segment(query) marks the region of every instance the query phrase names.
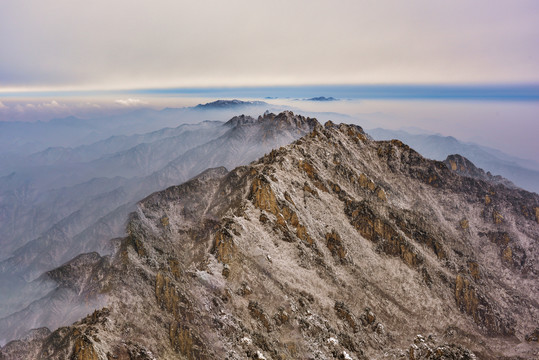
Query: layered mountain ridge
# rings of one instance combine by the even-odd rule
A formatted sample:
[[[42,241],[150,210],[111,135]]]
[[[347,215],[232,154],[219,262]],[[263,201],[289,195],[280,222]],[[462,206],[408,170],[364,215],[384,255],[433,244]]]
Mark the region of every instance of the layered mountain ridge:
[[[497,174],[509,179],[518,186],[530,191],[539,193],[539,168],[536,161],[521,159],[505,154],[498,150],[474,144],[462,142],[450,136],[444,136],[437,134],[415,134],[400,130],[399,131],[378,128],[370,129],[367,132],[377,140],[383,140],[398,139],[412,147],[425,157],[442,161],[452,154],[459,154],[467,158],[477,166],[493,174]],[[533,159],[535,154],[530,154],[529,157]]]
[[[461,175],[478,179],[496,184],[499,183],[511,188],[517,188],[517,186],[507,179],[499,175],[493,175],[489,172],[486,172],[482,169],[475,166],[470,160],[463,156],[458,154],[452,154],[447,157],[444,162],[451,170],[456,172]]]
[[[55,189],[39,195],[35,201],[12,201],[0,223],[4,235],[2,243],[5,254],[9,254],[10,247],[19,244],[19,248],[0,263],[0,299],[2,303],[0,318],[0,342],[8,341],[20,335],[31,326],[37,325],[54,327],[74,321],[85,313],[89,307],[76,307],[81,311],[72,313],[66,318],[62,313],[62,307],[70,304],[74,291],[65,290],[69,295],[55,296],[52,302],[47,296],[52,289],[49,282],[40,277],[42,273],[58,266],[81,253],[96,251],[102,254],[108,254],[112,251],[109,238],[125,236],[125,222],[128,214],[136,209],[136,202],[155,191],[184,181],[209,167],[224,166],[230,169],[249,162],[282,145],[289,143],[307,133],[313,128],[311,119],[284,112],[278,115],[268,113],[254,122],[227,124],[215,122],[183,126],[163,137],[159,134],[150,134],[156,140],[149,145],[155,154],[163,154],[170,150],[164,157],[170,160],[150,174],[127,178],[120,177],[96,179],[70,187]],[[21,246],[24,231],[39,232],[36,238]],[[43,302],[50,303],[49,311],[37,311]],[[10,196],[17,197],[17,193],[5,192]],[[133,171],[144,171],[135,166]],[[11,234],[14,241],[8,241]]]
[[[61,288],[70,289],[85,299],[103,301],[103,307],[74,324],[51,332],[35,331],[25,339],[8,343],[0,352],[2,358],[99,359],[298,359],[373,359],[492,359],[496,358],[529,359],[539,355],[533,335],[539,319],[538,286],[539,196],[486,177],[463,158],[449,157],[446,163],[426,159],[400,141],[374,141],[357,126],[327,123],[323,126],[312,119],[298,118],[309,130],[307,135],[285,147],[274,150],[257,161],[230,171],[222,167],[208,170],[187,182],[150,195],[139,203],[127,226],[128,236],[114,241],[115,250],[109,258],[93,254],[84,255],[47,274]],[[289,112],[273,116],[286,127],[295,116]],[[235,118],[236,123],[253,124],[254,118]]]

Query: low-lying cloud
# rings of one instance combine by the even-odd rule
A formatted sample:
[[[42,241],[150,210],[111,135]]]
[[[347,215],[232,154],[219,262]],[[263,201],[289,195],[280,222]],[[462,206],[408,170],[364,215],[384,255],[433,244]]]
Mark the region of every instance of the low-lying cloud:
[[[125,106],[137,106],[149,104],[147,102],[143,101],[140,99],[133,98],[129,98],[127,99],[121,99],[115,100],[115,103],[118,104]]]
[[[60,118],[74,115],[85,117],[95,115],[102,116],[101,104],[91,101],[82,101],[70,99],[63,99],[62,101],[54,99],[41,100],[35,99],[31,100],[27,99],[11,99],[0,102],[0,121],[26,121],[30,122],[41,121],[47,121],[56,118]],[[125,106],[108,100],[108,108],[125,108]]]

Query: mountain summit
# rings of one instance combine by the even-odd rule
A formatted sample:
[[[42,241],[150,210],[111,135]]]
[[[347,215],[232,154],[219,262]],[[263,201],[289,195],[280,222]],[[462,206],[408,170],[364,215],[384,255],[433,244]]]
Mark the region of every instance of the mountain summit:
[[[443,163],[426,159],[400,141],[372,141],[360,127],[329,122],[322,126],[313,120],[297,119],[311,123],[312,131],[292,144],[272,151],[252,164],[229,171],[222,167],[208,170],[183,184],[152,194],[139,203],[127,226],[128,236],[117,240],[114,255],[102,259],[95,255],[69,263],[48,275],[67,287],[73,286],[83,299],[104,298],[105,306],[78,322],[50,333],[42,330],[2,347],[2,358],[97,359],[371,359],[456,359],[533,358],[538,350],[535,336],[539,310],[536,299],[538,288],[539,195],[456,173]],[[290,118],[286,112],[271,119],[284,127]],[[242,118],[234,121],[247,125],[255,119]]]
[[[218,100],[211,102],[203,104],[199,104],[193,108],[196,109],[205,109],[203,110],[212,109],[218,109],[246,107],[252,106],[256,106],[269,105],[265,102],[261,101],[244,101],[235,99],[233,100]]]
[[[271,139],[284,133],[295,134],[304,134],[310,132],[315,126],[320,124],[316,119],[297,115],[290,111],[286,111],[282,112],[277,115],[267,111],[264,115],[257,118],[256,119],[250,116],[242,115],[231,118],[225,125],[231,127],[256,127],[264,139]]]

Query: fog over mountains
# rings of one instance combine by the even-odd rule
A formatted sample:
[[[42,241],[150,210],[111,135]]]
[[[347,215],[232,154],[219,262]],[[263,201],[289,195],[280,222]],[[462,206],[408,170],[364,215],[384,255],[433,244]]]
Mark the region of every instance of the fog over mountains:
[[[8,317],[0,321],[0,338],[13,337],[21,334],[7,325],[14,321],[7,316],[21,310],[51,290],[38,279],[42,273],[55,267],[82,253],[96,251],[103,254],[111,252],[110,238],[124,236],[126,216],[135,208],[136,202],[153,192],[175,184],[179,184],[209,167],[224,166],[230,168],[250,162],[275,148],[288,143],[310,131],[310,127],[281,122],[289,113],[282,113],[279,117],[268,113],[265,117],[256,119],[245,115],[233,118],[227,122],[204,122],[193,125],[181,125],[174,129],[167,129],[142,136],[109,138],[107,142],[111,147],[120,148],[118,142],[125,143],[141,142],[132,148],[103,156],[85,163],[74,163],[57,161],[51,165],[26,168],[22,175],[15,173],[2,178],[2,216],[0,220],[1,245],[5,250],[0,263],[2,306],[0,317]],[[48,326],[60,324],[52,321]],[[76,148],[72,153],[83,152]],[[84,147],[87,154],[87,149],[97,145]]]
[[[189,108],[156,110],[140,110],[110,118],[78,119],[73,117],[37,123],[0,123],[0,286],[0,340],[4,343],[22,336],[32,328],[46,326],[52,329],[69,324],[104,304],[100,296],[84,303],[80,303],[80,292],[87,280],[65,278],[62,272],[54,269],[70,260],[73,268],[94,265],[97,277],[106,262],[102,255],[115,253],[121,241],[111,239],[125,237],[128,215],[137,209],[137,202],[154,192],[184,182],[209,168],[223,167],[229,170],[252,161],[311,132],[317,123],[312,119],[280,111],[282,107],[260,102],[226,101],[222,100]],[[417,135],[374,128],[370,133],[376,139],[398,138],[415,148],[426,157],[443,160],[450,154],[461,154],[483,169],[495,175],[501,174],[518,186],[538,192],[539,176],[535,164],[486,148],[435,135]],[[319,118],[348,118],[343,115],[326,113]],[[492,179],[484,174],[483,181]],[[498,183],[509,184],[504,180]]]
[[[209,165],[250,161],[246,158],[266,148],[277,148],[255,161],[230,171],[221,166],[206,170],[185,183],[155,192],[133,206],[123,237],[111,240],[112,254],[84,253],[42,274],[25,294],[39,293],[38,285],[51,290],[21,310],[0,320],[4,340],[25,334],[21,340],[11,341],[0,349],[2,359],[220,359],[338,358],[343,359],[528,359],[536,355],[538,307],[534,296],[538,289],[539,195],[512,186],[505,180],[487,174],[462,156],[449,156],[445,163],[427,159],[399,140],[375,141],[357,125],[324,123],[286,111],[257,117],[237,116],[225,123],[200,124],[225,128],[223,134],[185,152],[161,169],[136,181],[162,186],[171,179]],[[74,239],[65,238],[64,244],[79,246]],[[29,331],[30,326],[49,326]],[[10,266],[32,257],[24,256]]]
[[[273,111],[285,110],[281,107],[272,105],[259,101],[222,100],[193,107],[175,108],[167,108],[160,110],[142,108],[109,115],[104,114],[84,119],[73,116],[37,122],[9,121],[0,121],[0,152],[3,156],[0,159],[5,162],[0,164],[1,175],[10,168],[8,164],[17,166],[16,162],[9,162],[9,157],[16,155],[27,155],[44,150],[52,146],[57,152],[59,147],[78,148],[82,145],[88,145],[100,140],[106,139],[112,136],[127,136],[155,131],[170,127],[175,127],[184,123],[196,123],[206,120],[225,120],[239,114],[258,115],[269,109]],[[121,150],[112,148],[107,151],[105,147],[106,154]],[[113,144],[118,144],[115,140],[111,140]],[[125,142],[124,149],[129,148]]]

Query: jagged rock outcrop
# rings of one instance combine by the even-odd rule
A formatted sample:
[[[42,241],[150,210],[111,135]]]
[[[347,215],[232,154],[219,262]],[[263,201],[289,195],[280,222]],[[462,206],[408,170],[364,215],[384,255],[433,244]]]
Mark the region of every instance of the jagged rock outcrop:
[[[376,140],[382,140],[399,139],[413,148],[427,158],[443,161],[452,154],[457,154],[470,160],[476,167],[490,171],[493,174],[498,174],[520,187],[533,192],[539,193],[539,170],[537,162],[518,158],[504,153],[492,148],[470,143],[465,143],[450,136],[443,136],[439,134],[415,134],[401,130],[396,131],[385,129],[377,128],[368,130],[369,134],[373,136]],[[494,180],[498,179],[506,181],[497,176],[493,176]],[[451,165],[446,160],[446,164]]]
[[[482,180],[496,184],[502,184],[508,187],[516,188],[516,186],[509,180],[499,175],[493,175],[489,172],[485,172],[484,170],[477,167],[469,160],[463,156],[457,154],[449,155],[444,162],[451,170],[461,175],[470,177]]]
[[[107,282],[107,307],[78,322],[44,337],[39,346],[27,344],[29,357],[63,358],[218,359],[368,359],[372,358],[457,359],[534,358],[538,347],[532,340],[539,318],[539,308],[535,296],[539,290],[538,252],[539,226],[533,214],[539,203],[539,195],[455,173],[443,163],[426,159],[400,141],[372,141],[358,126],[327,124],[323,126],[311,120],[312,132],[291,144],[273,151],[257,161],[229,172],[223,168],[212,169],[185,183],[154,194],[141,201],[129,220],[127,237],[123,239],[109,262],[102,263],[104,277],[89,277],[85,287],[100,288],[97,284]],[[508,266],[504,250],[500,257],[501,246],[521,249],[520,267]],[[291,112],[274,116],[277,122],[292,117]],[[5,358],[15,358],[8,352],[10,344],[1,349]],[[502,222],[492,221],[494,211],[504,217]]]

